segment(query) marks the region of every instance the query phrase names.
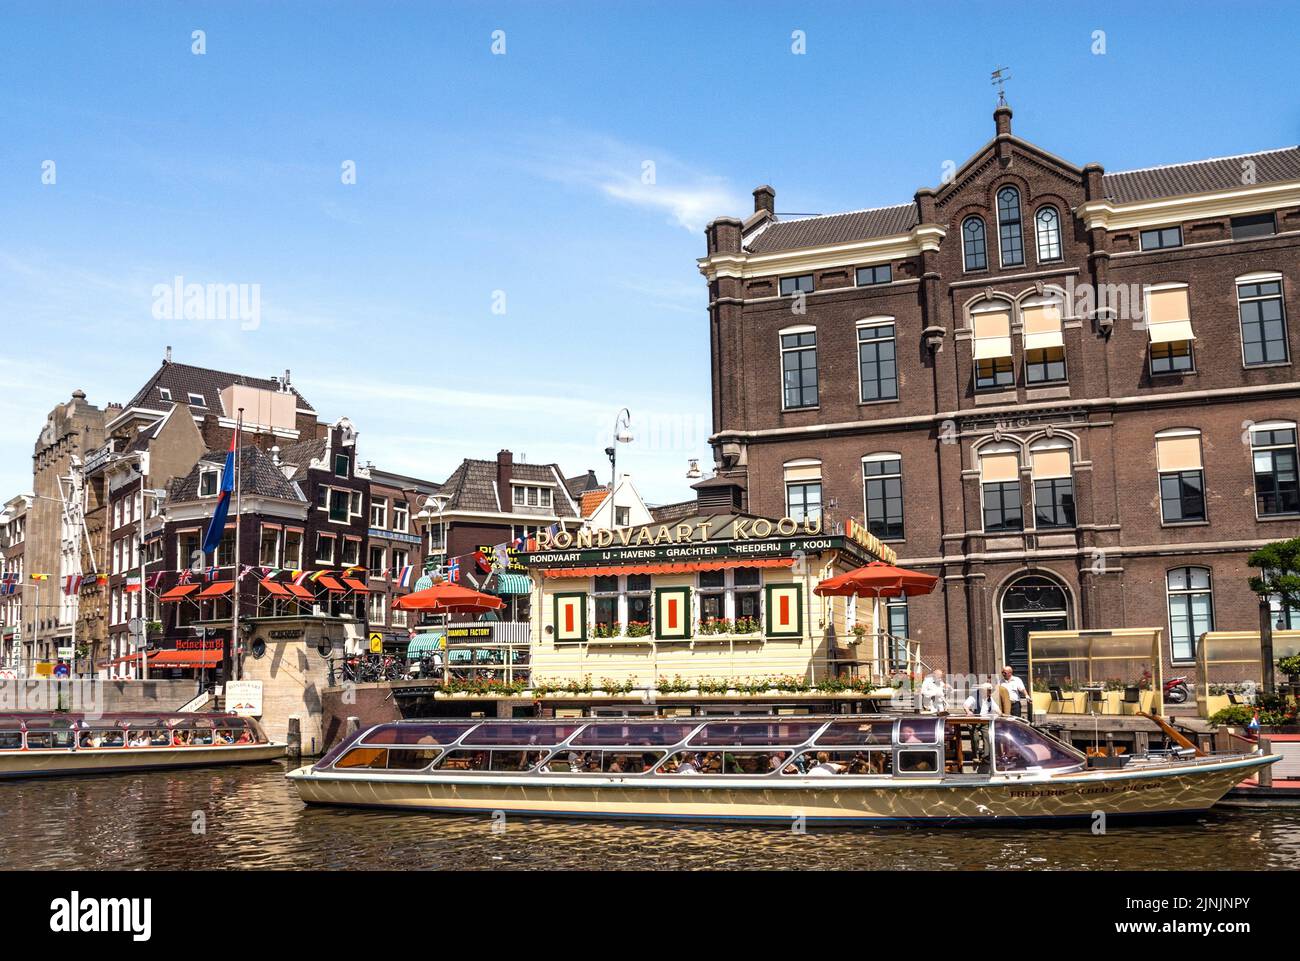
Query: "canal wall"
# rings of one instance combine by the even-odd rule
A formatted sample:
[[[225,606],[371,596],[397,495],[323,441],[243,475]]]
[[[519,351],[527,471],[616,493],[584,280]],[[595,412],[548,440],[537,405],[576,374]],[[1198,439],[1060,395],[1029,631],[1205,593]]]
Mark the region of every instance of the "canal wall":
[[[43,711],[61,710],[90,713],[173,711],[191,701],[198,693],[198,683],[192,679],[129,680],[32,678],[0,680],[0,712]]]

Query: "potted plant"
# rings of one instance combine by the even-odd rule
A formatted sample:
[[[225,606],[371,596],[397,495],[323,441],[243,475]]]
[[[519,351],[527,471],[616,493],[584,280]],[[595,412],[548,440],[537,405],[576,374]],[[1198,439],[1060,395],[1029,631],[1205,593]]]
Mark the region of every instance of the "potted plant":
[[[742,616],[737,618],[732,629],[736,635],[749,635],[758,634],[761,628],[757,617]]]
[[[628,638],[649,636],[651,628],[649,621],[629,621],[625,634]]]

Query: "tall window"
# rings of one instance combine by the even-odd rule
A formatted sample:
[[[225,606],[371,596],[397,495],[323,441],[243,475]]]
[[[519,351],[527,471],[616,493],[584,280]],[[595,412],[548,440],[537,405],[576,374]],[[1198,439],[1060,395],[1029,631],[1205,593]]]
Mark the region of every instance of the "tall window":
[[[904,537],[904,523],[901,472],[901,460],[898,454],[874,454],[863,459],[865,508],[868,530],[881,539],[900,539]]]
[[[1254,275],[1237,279],[1237,290],[1243,347],[1243,359],[1246,366],[1286,362],[1288,358],[1287,336],[1283,305],[1280,274]]]
[[[1297,471],[1297,429],[1293,422],[1277,422],[1256,425],[1251,428],[1251,440],[1257,512],[1260,517],[1300,514],[1300,482]]]
[[[1206,520],[1204,492],[1204,478],[1199,431],[1178,429],[1162,432],[1156,435],[1157,457],[1162,519],[1166,523],[1180,523]]]
[[[619,577],[616,575],[596,576],[594,583],[595,613],[595,625],[610,630],[619,620]]]
[[[1211,577],[1210,569],[1198,567],[1181,567],[1169,571],[1167,575],[1167,589],[1172,661],[1189,662],[1195,659],[1197,642],[1201,635],[1214,629]]]
[[[797,520],[820,518],[822,500],[821,461],[813,459],[805,459],[787,462],[783,467],[783,472],[786,489],[786,515]]]
[[[259,553],[259,564],[268,567],[279,567],[279,560],[280,528],[265,526],[261,527],[261,533]]]
[[[783,404],[785,409],[815,407],[818,403],[818,390],[816,332],[814,328],[802,328],[780,333],[783,380]]]
[[[1194,338],[1190,317],[1188,284],[1170,284],[1146,289],[1146,321],[1150,342],[1150,372],[1154,375],[1188,372],[1193,369],[1192,342]]]
[[[725,606],[726,570],[700,571],[698,582],[699,616],[701,623],[718,620],[726,617]]]
[[[895,338],[895,326],[892,322],[874,321],[862,321],[857,329],[860,376],[860,401],[865,402],[898,399],[898,383]]]
[[[1076,517],[1071,464],[1071,449],[1068,443],[1056,441],[1040,441],[1030,451],[1034,496],[1035,527],[1039,529],[1075,527]]]
[[[387,523],[387,511],[388,501],[385,499],[372,499],[370,518],[370,525],[372,528],[381,529],[385,528]]]
[[[631,574],[626,577],[626,588],[627,620],[629,626],[636,625],[650,625],[652,608],[651,597],[651,576],[647,574]]]
[[[1018,191],[1013,187],[1007,186],[998,192],[997,198],[1001,263],[1003,267],[1023,265],[1024,261],[1020,200]]]
[[[1064,382],[1067,378],[1063,337],[1060,299],[1055,297],[1043,297],[1024,303],[1021,307],[1022,329],[1025,353],[1024,363],[1026,384],[1039,384]]]
[[[964,268],[967,272],[987,269],[987,260],[985,229],[984,223],[981,218],[973,216],[968,218],[963,222],[962,229]]]
[[[1057,209],[1051,205],[1040,208],[1035,217],[1035,233],[1037,248],[1037,257],[1040,262],[1057,260],[1062,257],[1060,219]]]
[[[999,301],[983,301],[980,305],[972,309],[970,314],[973,342],[973,355],[975,363],[975,389],[984,390],[1014,386],[1015,379],[1010,326],[1011,318],[1009,305]]]
[[[409,532],[409,506],[407,502],[403,501],[394,501],[392,507],[393,530],[399,532],[405,533]]]
[[[980,455],[980,465],[983,507],[983,526],[986,533],[1023,531],[1023,522],[1018,457],[1014,449],[995,446]]]

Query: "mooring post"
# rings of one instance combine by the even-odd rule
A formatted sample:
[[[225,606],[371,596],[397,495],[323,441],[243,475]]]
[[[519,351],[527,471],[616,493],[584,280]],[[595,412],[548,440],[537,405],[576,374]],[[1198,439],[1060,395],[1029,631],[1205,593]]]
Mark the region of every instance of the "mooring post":
[[[288,719],[288,724],[286,740],[287,745],[286,752],[287,756],[295,760],[300,759],[302,755],[301,718],[296,715],[291,715]]]
[[[1264,765],[1260,770],[1258,777],[1258,783],[1260,787],[1267,788],[1272,788],[1272,765]],[[1261,753],[1265,755],[1272,755],[1271,743],[1268,737],[1264,736],[1260,736],[1258,742]]]
[[[360,723],[359,717],[355,716],[348,716],[346,719],[345,736],[351,735],[359,729]]]

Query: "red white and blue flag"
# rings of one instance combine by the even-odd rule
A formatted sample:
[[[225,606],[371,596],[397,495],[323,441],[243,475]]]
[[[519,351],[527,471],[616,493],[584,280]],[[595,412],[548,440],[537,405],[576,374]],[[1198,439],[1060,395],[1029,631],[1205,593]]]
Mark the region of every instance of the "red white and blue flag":
[[[454,583],[459,582],[460,573],[459,558],[452,558],[446,568],[447,581]]]
[[[233,491],[235,467],[235,455],[239,438],[239,432],[237,428],[232,436],[231,446],[224,465],[219,496],[210,524],[205,536],[202,549],[205,554],[217,551],[223,537]]]
[[[413,570],[413,566],[402,566],[396,570],[397,575],[396,586],[407,588],[411,587],[411,582]]]

